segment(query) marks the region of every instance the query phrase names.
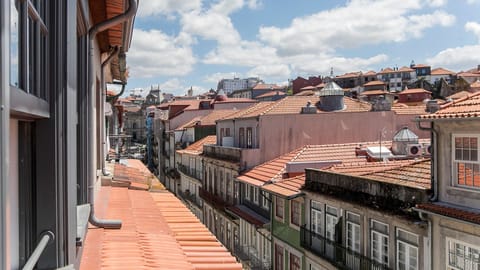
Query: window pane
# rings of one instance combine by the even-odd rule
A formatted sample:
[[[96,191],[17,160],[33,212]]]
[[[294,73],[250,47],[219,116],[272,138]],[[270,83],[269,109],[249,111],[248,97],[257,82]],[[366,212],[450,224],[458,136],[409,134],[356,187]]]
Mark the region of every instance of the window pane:
[[[18,54],[19,36],[18,34],[19,30],[19,23],[18,2],[15,0],[10,0],[10,11],[11,15],[10,20],[10,84],[14,86],[19,87],[19,52]]]

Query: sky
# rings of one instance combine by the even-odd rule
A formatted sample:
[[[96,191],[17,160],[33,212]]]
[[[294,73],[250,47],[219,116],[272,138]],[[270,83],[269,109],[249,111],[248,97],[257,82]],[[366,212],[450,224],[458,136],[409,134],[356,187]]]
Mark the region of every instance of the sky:
[[[152,85],[165,92],[183,96],[191,86],[196,94],[215,89],[220,79],[258,77],[268,83],[286,84],[290,78],[329,75],[332,69],[335,76],[349,72],[374,70],[378,72],[381,68],[408,66],[412,62],[458,71],[470,69],[480,65],[480,0],[352,0],[346,1],[322,0],[141,0],[135,21],[131,46],[127,54],[127,61],[130,76],[127,89],[143,88],[145,95]]]

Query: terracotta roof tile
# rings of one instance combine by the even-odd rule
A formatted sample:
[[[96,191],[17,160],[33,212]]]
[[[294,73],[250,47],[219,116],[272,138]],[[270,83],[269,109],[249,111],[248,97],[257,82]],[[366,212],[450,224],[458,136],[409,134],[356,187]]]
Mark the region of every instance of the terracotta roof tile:
[[[476,81],[470,84],[470,87],[473,88],[480,88],[480,80],[477,79]]]
[[[297,195],[301,193],[300,189],[305,183],[305,174],[303,174],[298,176],[290,178],[279,180],[271,184],[263,185],[262,190],[272,193],[279,196],[286,197],[291,197]]]
[[[376,80],[375,81],[371,81],[367,83],[366,83],[362,86],[369,86],[382,85],[386,85],[386,83],[382,81]]]
[[[399,95],[412,94],[423,93],[427,93],[431,94],[431,92],[426,90],[422,88],[412,88],[410,89],[406,89],[402,91],[399,93],[398,93]]]
[[[190,145],[186,148],[182,150],[178,150],[177,153],[184,154],[186,154],[199,155],[203,153],[203,145],[214,144],[216,144],[216,135],[210,135],[201,139]]]
[[[436,68],[431,70],[431,75],[454,75],[455,73],[455,72],[442,68]]]
[[[235,259],[194,215],[172,194],[166,191],[153,193],[141,190],[135,190],[117,187],[102,186],[99,191],[95,206],[97,216],[101,218],[113,218],[122,220],[122,228],[117,230],[109,230],[90,226],[85,240],[83,254],[80,265],[80,269],[144,269],[242,269],[241,264],[237,263]],[[137,170],[136,176],[148,170],[141,163],[129,162],[127,168],[116,167],[134,174],[133,170]],[[117,170],[113,173],[117,177]]]
[[[360,94],[361,95],[367,96],[374,95],[380,95],[391,94],[390,92],[383,90],[368,90],[370,91],[365,91]]]
[[[275,84],[263,84],[259,83],[252,89],[255,90],[270,90],[268,89],[276,90],[285,89],[285,87],[279,86]]]
[[[450,204],[430,203],[423,203],[425,204],[420,204],[415,207],[418,209],[437,214],[457,219],[473,223],[480,224],[480,213],[476,209],[469,210],[464,207],[456,207]]]
[[[268,92],[267,92],[263,94],[256,97],[257,98],[262,98],[266,97],[275,96],[279,95],[282,96],[286,95],[286,93],[282,91],[270,91]]]
[[[334,165],[330,168],[324,170],[342,174],[356,176],[382,182],[422,189],[431,189],[431,168],[429,159],[424,159],[422,160],[394,160],[386,162],[366,162]]]
[[[441,106],[440,110],[432,114],[418,116],[419,119],[434,119],[457,118],[469,118],[480,117],[480,92],[476,92],[468,96],[445,104]]]
[[[396,103],[392,106],[391,110],[395,112],[396,114],[405,115],[420,115],[425,114],[426,110],[426,106],[423,102],[415,104],[415,103],[410,104],[400,103]]]

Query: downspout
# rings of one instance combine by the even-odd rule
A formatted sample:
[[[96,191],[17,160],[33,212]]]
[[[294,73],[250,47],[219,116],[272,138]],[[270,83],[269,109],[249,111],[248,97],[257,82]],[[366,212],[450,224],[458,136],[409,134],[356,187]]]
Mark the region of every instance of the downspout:
[[[97,34],[121,23],[128,21],[136,14],[137,6],[137,0],[129,0],[129,6],[125,13],[121,14],[97,24],[91,27],[88,33],[89,37],[89,61],[88,92],[88,103],[87,101],[88,116],[87,137],[89,137],[89,154],[87,177],[88,175],[88,189],[87,196],[88,202],[91,206],[91,210],[89,218],[89,222],[94,226],[109,229],[120,229],[122,224],[120,220],[100,220],[94,216],[94,190],[96,174],[95,161],[91,154],[95,152],[95,147],[92,143],[92,139],[95,135],[95,130],[93,125],[94,121],[94,117],[93,113],[94,109],[94,85],[95,87],[94,80],[94,52],[95,38]]]
[[[431,180],[433,192],[433,194],[430,198],[430,201],[437,201],[438,199],[438,180],[437,176],[438,160],[438,152],[437,154],[438,144],[437,142],[438,132],[435,130],[433,122],[430,123],[430,127],[425,127],[421,126],[420,121],[417,120],[416,123],[417,128],[424,131],[430,131],[432,135],[431,137],[432,139],[431,144],[433,147],[432,155],[431,160]]]
[[[430,257],[429,267],[426,269],[428,270],[432,269],[434,261],[433,254],[433,241],[432,237],[433,233],[433,227],[430,219],[426,217],[424,212],[418,212],[419,216],[419,218],[423,221],[427,221],[428,225],[428,231],[429,251],[428,257]]]
[[[102,62],[101,67],[101,101],[102,103],[106,101],[106,95],[105,74],[105,68],[111,61],[114,57],[118,55],[120,50],[118,46],[115,46],[112,50],[107,58]],[[105,159],[106,157],[105,153],[107,153],[109,149],[106,149],[107,145],[107,130],[104,124],[105,123],[105,116],[103,111],[101,114],[101,118],[102,120],[99,126],[102,128],[102,144],[104,149],[102,164],[102,168],[101,168],[103,176],[109,176],[110,174],[106,169]]]

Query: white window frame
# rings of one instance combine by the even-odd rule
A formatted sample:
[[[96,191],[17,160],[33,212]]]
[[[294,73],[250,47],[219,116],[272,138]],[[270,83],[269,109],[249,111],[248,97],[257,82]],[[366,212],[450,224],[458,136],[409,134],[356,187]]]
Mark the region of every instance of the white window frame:
[[[408,231],[398,228],[396,230],[396,264],[397,269],[401,270],[400,265],[400,252],[401,250],[400,245],[404,245],[406,248],[405,252],[405,256],[406,262],[405,260],[404,264],[406,268],[403,269],[408,270],[416,270],[418,269],[419,261],[419,247],[418,249],[419,241],[419,237],[418,235]],[[413,236],[416,237],[416,243],[410,242],[399,237],[399,232],[402,232]],[[410,253],[411,249],[412,249],[416,250],[414,255],[416,262],[414,268],[410,268],[411,265],[410,265],[412,257]]]
[[[358,253],[361,253],[361,228],[360,223],[357,223],[348,219],[349,215],[352,215],[358,218],[360,222],[360,215],[352,212],[347,211],[346,216],[346,247],[351,250]],[[349,232],[351,232],[353,245],[352,247],[350,243],[349,245],[350,236]],[[349,229],[352,228],[352,230]],[[355,230],[357,229],[358,231]]]
[[[325,216],[325,236],[328,240],[335,241],[335,227],[338,222],[339,215],[338,211],[339,212],[338,208],[332,206],[326,205]],[[335,209],[336,213],[336,215],[329,213],[328,208]]]
[[[261,197],[261,205],[262,203],[261,207],[267,210],[268,210],[269,206],[269,199],[268,201],[269,194],[268,192],[260,191],[262,196]]]
[[[244,184],[245,190],[245,200],[246,198],[249,202],[251,198],[250,193],[250,186],[248,184]]]
[[[310,224],[312,232],[313,232],[318,235],[323,235],[322,211],[323,205],[319,202],[312,200],[310,205],[311,211]]]
[[[253,202],[258,205],[259,203],[259,188],[257,187],[253,187]]]
[[[471,186],[466,184],[461,184],[458,182],[457,165],[461,163],[476,166],[480,173],[480,134],[457,133],[459,134],[452,134],[451,149],[452,169],[451,173],[452,175],[451,180],[452,178],[452,186],[469,189],[478,190],[480,191],[480,182],[477,187],[473,182]],[[477,138],[477,145],[476,154],[477,152],[476,160],[458,159],[457,160],[456,156],[455,138]]]
[[[448,270],[474,270],[479,269],[480,265],[480,247],[478,246],[461,241],[451,238],[447,237],[446,240],[446,266]],[[450,256],[454,255],[450,255],[451,245],[460,245],[464,247],[464,253],[468,248],[468,252],[470,256],[472,252],[472,250],[478,251],[476,253],[477,255],[475,259],[479,261],[477,262],[472,262],[471,259],[469,265],[465,265],[465,259],[463,267],[457,264],[458,265],[452,265],[450,261]],[[455,257],[459,258],[457,253],[456,252]],[[457,247],[455,246],[455,252],[457,251]]]
[[[388,265],[390,260],[389,255],[389,249],[390,251],[389,242],[389,225],[380,221],[372,219],[370,223],[371,236],[370,243],[370,250],[371,258],[376,261],[380,263]],[[381,239],[380,243],[380,247],[378,251],[379,253],[379,258],[375,258],[374,253],[374,244],[373,246],[374,239],[374,235],[378,237]],[[375,222],[386,226],[387,232],[381,232],[374,229],[373,224]],[[386,237],[386,242],[387,248],[386,255],[383,249],[384,244],[385,245],[384,240]],[[382,260],[385,255],[386,257],[386,262]]]

